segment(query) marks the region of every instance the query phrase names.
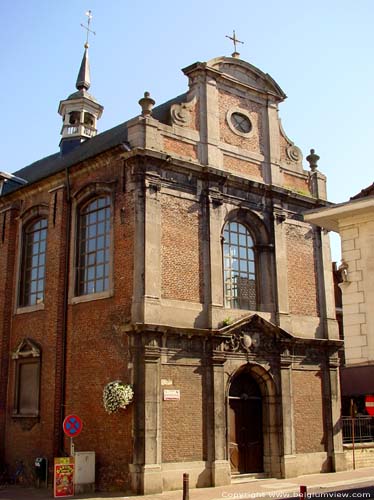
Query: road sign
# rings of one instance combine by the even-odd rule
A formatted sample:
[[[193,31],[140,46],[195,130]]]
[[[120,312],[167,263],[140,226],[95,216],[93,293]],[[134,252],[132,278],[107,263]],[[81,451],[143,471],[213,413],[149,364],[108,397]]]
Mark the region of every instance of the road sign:
[[[372,395],[367,395],[365,398],[365,408],[369,415],[374,416],[374,396]]]
[[[82,430],[83,424],[81,420],[78,416],[74,415],[68,415],[64,420],[63,425],[63,429],[65,434],[70,437],[73,438],[79,435],[79,434]]]

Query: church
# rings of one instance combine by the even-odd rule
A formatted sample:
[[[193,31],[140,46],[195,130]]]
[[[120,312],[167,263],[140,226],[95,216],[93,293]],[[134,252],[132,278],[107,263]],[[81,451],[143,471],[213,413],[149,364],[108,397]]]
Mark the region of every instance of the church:
[[[345,469],[340,424],[339,351],[341,347],[336,320],[328,234],[303,220],[304,211],[326,206],[326,178],[319,170],[314,150],[307,156],[308,170],[303,168],[303,154],[282,128],[277,108],[287,96],[271,76],[240,58],[238,53],[192,64],[182,70],[186,78],[186,92],[158,106],[148,91],[139,99],[139,114],[107,131],[97,133],[103,107],[91,94],[88,48],[86,44],[74,92],[58,104],[62,122],[60,150],[13,173],[0,173],[0,460],[12,466],[20,459],[31,471],[36,457],[47,456],[52,471],[53,457],[67,455],[70,446],[61,426],[67,414],[81,417],[84,429],[75,440],[75,450],[96,452],[96,487],[146,494],[181,488],[183,472],[189,474],[191,487],[226,485],[239,476],[286,478],[308,473]],[[108,414],[103,406],[103,390],[108,383],[118,380],[131,386],[135,396],[127,408]]]

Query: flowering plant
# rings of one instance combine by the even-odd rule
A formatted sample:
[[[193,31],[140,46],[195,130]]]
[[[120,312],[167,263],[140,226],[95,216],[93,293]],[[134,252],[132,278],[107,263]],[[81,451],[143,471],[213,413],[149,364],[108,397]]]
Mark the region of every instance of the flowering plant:
[[[117,411],[121,408],[125,409],[127,405],[128,405],[132,402],[134,394],[132,387],[128,384],[125,384],[118,380],[110,382],[104,387],[103,394],[103,402],[105,410],[109,413],[113,413]]]

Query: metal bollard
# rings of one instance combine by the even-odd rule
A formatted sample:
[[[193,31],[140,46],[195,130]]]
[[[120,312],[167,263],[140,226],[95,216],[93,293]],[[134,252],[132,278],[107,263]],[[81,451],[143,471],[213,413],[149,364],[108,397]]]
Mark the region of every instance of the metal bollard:
[[[189,500],[189,475],[188,473],[184,473],[183,476],[183,500]]]
[[[307,498],[307,487],[305,486],[300,485],[300,494],[299,499],[302,500],[306,500]]]

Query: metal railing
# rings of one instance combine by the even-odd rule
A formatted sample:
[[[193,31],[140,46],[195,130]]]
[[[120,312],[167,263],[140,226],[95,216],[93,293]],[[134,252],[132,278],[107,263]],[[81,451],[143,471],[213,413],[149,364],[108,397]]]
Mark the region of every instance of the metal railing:
[[[343,443],[347,444],[353,442],[353,432],[354,434],[354,439],[355,443],[374,442],[374,417],[368,416],[358,416],[354,418],[350,417],[342,417],[343,437]]]

